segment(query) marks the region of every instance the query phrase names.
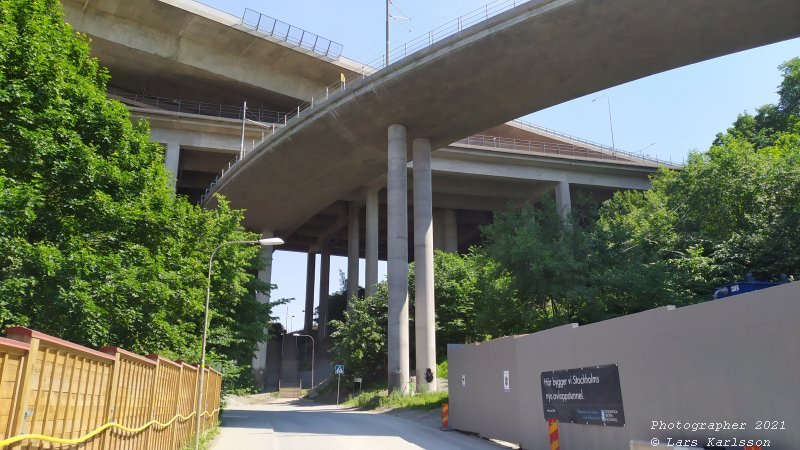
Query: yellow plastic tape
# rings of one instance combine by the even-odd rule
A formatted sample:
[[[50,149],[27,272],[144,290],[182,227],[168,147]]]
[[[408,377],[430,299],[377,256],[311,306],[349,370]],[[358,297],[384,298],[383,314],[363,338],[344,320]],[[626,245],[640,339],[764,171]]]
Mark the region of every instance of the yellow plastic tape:
[[[79,444],[85,442],[110,428],[117,428],[135,434],[139,433],[152,426],[160,428],[165,428],[171,426],[175,421],[179,419],[183,422],[193,417],[197,413],[193,412],[187,416],[177,415],[167,422],[163,423],[153,420],[137,428],[130,428],[116,423],[110,422],[105,424],[93,431],[81,437],[73,439],[68,439],[58,438],[36,434],[26,434],[20,435],[0,441],[0,448],[26,440],[38,440],[62,444]],[[201,414],[200,417],[206,416],[210,417],[220,411],[219,408],[209,413],[207,410]]]

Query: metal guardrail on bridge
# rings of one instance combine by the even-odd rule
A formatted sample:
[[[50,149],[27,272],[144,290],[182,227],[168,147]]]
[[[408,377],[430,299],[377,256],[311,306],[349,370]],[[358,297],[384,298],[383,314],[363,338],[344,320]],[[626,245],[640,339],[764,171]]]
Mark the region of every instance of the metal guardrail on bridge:
[[[246,8],[242,17],[241,25],[250,28],[261,34],[292,44],[322,56],[336,60],[341,56],[343,45],[336,42],[294,26],[248,8]]]
[[[650,155],[631,152],[612,147],[577,137],[555,130],[517,119],[512,122],[514,123],[553,135],[565,138],[569,140],[578,142],[601,149],[614,155],[621,154],[627,159],[629,158],[643,160],[666,166],[675,167],[681,167],[683,164],[674,162],[670,158],[669,162]]]
[[[516,139],[482,135],[473,135],[455,142],[455,144],[462,144],[483,147],[511,150],[562,156],[572,156],[584,158],[592,158],[606,160],[610,160],[627,161],[629,159],[619,157],[607,152],[595,150],[570,144]]]
[[[108,89],[108,95],[133,102],[132,106],[152,107],[162,110],[215,117],[241,120],[243,107],[217,104],[207,102],[191,101],[172,98],[142,95],[112,89]],[[287,118],[287,113],[262,109],[247,108],[246,118],[253,121],[269,123],[284,123]]]

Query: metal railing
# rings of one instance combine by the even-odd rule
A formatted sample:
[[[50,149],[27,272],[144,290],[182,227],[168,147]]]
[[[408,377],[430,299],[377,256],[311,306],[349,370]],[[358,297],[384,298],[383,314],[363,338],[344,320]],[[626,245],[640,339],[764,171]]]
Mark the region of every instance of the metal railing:
[[[627,151],[611,147],[581,138],[570,135],[562,132],[538,125],[520,120],[516,119],[511,122],[553,135],[565,138],[595,147],[610,153],[613,155],[619,154],[629,158],[644,160],[658,164],[667,166],[680,167],[680,163],[660,159],[652,155],[632,152]]]
[[[404,58],[413,53],[429,46],[464,29],[525,3],[531,0],[498,0],[487,3],[482,7],[469,12],[447,22],[401,45],[389,50],[389,58],[390,64]],[[382,54],[365,65],[374,70],[386,67],[386,54]]]
[[[112,96],[131,101],[131,106],[150,107],[168,111],[232,119],[242,120],[242,106],[233,106],[204,102],[183,100],[179,99],[144,95],[109,89],[108,94]],[[247,108],[246,118],[253,121],[269,123],[285,123],[287,119],[287,113],[261,109]]]
[[[276,19],[248,8],[246,8],[242,17],[241,24],[246,27],[250,28],[261,34],[289,43],[325,57],[333,59],[338,59],[341,55],[343,45]]]
[[[571,156],[609,160],[626,161],[628,159],[616,156],[610,152],[595,150],[570,144],[541,141],[515,139],[483,135],[473,135],[457,141],[453,144],[460,144],[501,149],[522,151],[563,156]]]

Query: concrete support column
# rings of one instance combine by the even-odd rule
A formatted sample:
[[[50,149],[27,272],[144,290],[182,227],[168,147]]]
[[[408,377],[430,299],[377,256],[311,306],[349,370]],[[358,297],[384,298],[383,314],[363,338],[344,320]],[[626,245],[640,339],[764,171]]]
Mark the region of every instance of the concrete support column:
[[[379,199],[378,197],[379,189],[373,188],[368,190],[366,202],[366,222],[365,257],[366,261],[365,274],[365,286],[366,296],[370,296],[375,294],[378,281],[378,255],[379,233]]]
[[[443,212],[443,219],[444,237],[445,241],[444,246],[444,251],[451,253],[458,253],[458,237],[456,211],[452,209],[445,209]]]
[[[267,342],[259,342],[258,349],[253,356],[252,365],[257,386],[261,389],[266,388],[267,376]],[[272,263],[273,246],[263,246],[261,249],[261,258],[266,263],[263,269],[258,271],[257,278],[264,283],[271,287]],[[256,293],[256,298],[259,303],[264,304],[270,302],[270,293],[268,288],[265,291]],[[267,238],[273,237],[273,232],[264,232],[262,237]],[[269,324],[264,324],[265,328]],[[271,337],[267,336],[267,340]]]
[[[387,238],[388,314],[388,385],[389,391],[397,390],[404,394],[408,394],[409,367],[408,291],[407,182],[407,147],[406,130],[404,126],[395,124],[388,127],[388,162],[387,185],[388,229]]]
[[[360,226],[360,219],[359,215],[360,209],[355,203],[349,203],[349,209],[348,232],[348,262],[347,281],[346,302],[348,311],[352,311],[352,298],[358,295],[359,277]]]
[[[330,267],[330,250],[324,247],[321,253],[319,299],[319,323],[318,332],[319,340],[323,341],[327,340],[328,305],[329,295]]]
[[[433,241],[431,161],[431,140],[418,138],[413,141],[414,252],[415,270],[415,292],[416,382],[417,392],[435,391],[437,386],[436,373],[435,318]]]
[[[569,183],[565,181],[561,181],[556,185],[555,189],[555,193],[556,205],[558,210],[562,217],[566,218],[570,214],[571,210],[571,199],[569,187]]]
[[[304,332],[307,334],[311,333],[313,325],[314,299],[314,295],[316,268],[316,253],[308,253],[307,258],[306,294],[304,320]]]
[[[165,145],[165,164],[167,169],[171,175],[171,182],[173,187],[175,188],[178,174],[180,151],[180,145],[176,142],[167,142]]]
[[[434,249],[445,251],[444,218],[444,214],[443,210],[438,208],[434,208],[433,211],[434,237]]]

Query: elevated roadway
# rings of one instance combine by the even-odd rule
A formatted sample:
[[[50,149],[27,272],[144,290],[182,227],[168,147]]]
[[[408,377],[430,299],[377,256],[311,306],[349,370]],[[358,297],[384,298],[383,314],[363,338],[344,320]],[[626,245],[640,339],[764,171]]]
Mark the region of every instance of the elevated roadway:
[[[227,104],[241,104],[246,99],[251,107],[288,111],[340,78],[342,72],[350,79],[361,74],[361,65],[343,58],[330,58],[293,44],[255,31],[242,23],[242,19],[191,0],[62,0],[66,21],[76,29],[92,37],[92,52],[110,71],[114,87],[135,93]]]
[[[300,115],[272,138],[256,148],[222,177],[210,190],[224,194],[234,207],[247,209],[246,226],[286,235],[326,206],[387,172],[387,126],[400,123],[407,128],[409,144],[415,137],[429,138],[434,149],[515,118],[596,91],[653,74],[723,55],[800,36],[800,2],[781,0],[645,0],[533,0],[472,26],[403,59],[365,79],[348,85],[348,89]],[[206,200],[207,206],[214,206],[214,198]]]

